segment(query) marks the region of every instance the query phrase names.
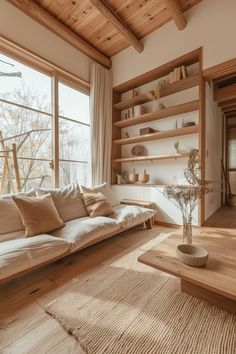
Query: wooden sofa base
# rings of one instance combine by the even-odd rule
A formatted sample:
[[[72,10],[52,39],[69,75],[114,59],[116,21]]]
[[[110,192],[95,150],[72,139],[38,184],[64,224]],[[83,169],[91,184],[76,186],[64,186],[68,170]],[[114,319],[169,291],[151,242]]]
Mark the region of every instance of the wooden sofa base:
[[[0,284],[5,283],[21,276],[24,275],[29,272],[37,269],[46,265],[54,262],[58,260],[66,257],[70,255],[88,247],[92,245],[100,242],[110,237],[114,236],[123,232],[131,229],[137,226],[138,225],[136,225],[129,228],[122,228],[118,230],[99,237],[94,240],[91,241],[85,245],[80,248],[75,250],[74,252],[68,251],[58,256],[46,261],[32,267],[26,269],[20,272],[14,274],[8,277],[1,279],[0,280]],[[151,229],[152,227],[151,219],[145,220],[145,224],[147,229]]]

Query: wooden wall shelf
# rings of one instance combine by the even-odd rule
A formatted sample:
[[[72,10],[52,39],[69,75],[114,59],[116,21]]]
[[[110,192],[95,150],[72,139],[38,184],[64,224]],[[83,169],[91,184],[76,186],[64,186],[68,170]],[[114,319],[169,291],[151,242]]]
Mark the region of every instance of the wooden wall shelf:
[[[165,160],[172,159],[187,158],[189,155],[189,153],[184,153],[180,154],[168,154],[149,156],[131,157],[125,158],[115,159],[112,161],[122,163],[126,163],[130,162],[135,163],[149,161],[153,162],[151,161]]]
[[[178,92],[184,90],[191,88],[199,84],[200,80],[200,75],[194,75],[196,76],[191,76],[171,84],[167,84],[162,88],[160,93],[160,97],[164,97]],[[139,95],[135,97],[125,101],[114,104],[114,108],[118,110],[124,110],[126,109],[134,106],[140,104],[154,100],[153,94],[149,93],[144,93]]]
[[[114,108],[121,111],[134,106],[140,104],[151,101],[155,98],[154,97],[151,93],[144,93],[142,94],[141,94],[129,99],[129,100],[119,102],[115,104],[114,103]]]
[[[175,59],[129,80],[113,88],[112,141],[111,182],[113,186],[127,188],[127,192],[129,187],[155,187],[164,188],[166,185],[158,185],[154,183],[156,176],[152,176],[150,183],[144,184],[125,184],[117,185],[117,174],[121,174],[124,167],[130,169],[129,164],[133,164],[143,163],[143,167],[150,166],[152,161],[157,163],[162,161],[163,167],[166,159],[169,168],[173,161],[173,174],[175,174],[174,169],[176,165],[173,160],[188,158],[188,154],[172,154],[173,149],[171,147],[174,139],[182,141],[181,137],[195,134],[194,141],[198,138],[198,146],[201,163],[201,178],[205,178],[205,83],[202,74],[202,47]],[[160,97],[168,96],[183,91],[182,100],[177,102],[177,97],[173,97],[176,101],[175,105],[158,111],[146,113],[136,117],[121,120],[122,114],[122,110],[138,105],[144,104],[150,101],[155,101],[155,95],[146,91],[156,89],[157,85],[157,80],[167,78],[167,81],[160,91]],[[184,118],[184,113],[195,112],[198,114],[198,125],[183,128],[166,130],[144,135],[131,136],[137,134],[141,124],[145,127],[151,127],[155,128],[154,123],[162,119],[169,118],[173,123],[172,127],[177,119]],[[174,138],[167,143],[166,154],[153,156],[131,157],[123,157],[123,151],[122,146],[127,144],[143,144],[150,148],[155,146],[157,140]],[[169,84],[170,73],[183,65],[186,69],[188,74],[195,72],[193,75]],[[195,100],[187,102],[187,89],[191,89],[194,86],[199,93]],[[121,97],[123,93],[128,94],[129,90],[137,89],[140,94],[133,98],[123,101],[126,97]],[[205,213],[204,206],[206,201],[202,198],[199,217],[199,224],[203,223]],[[127,127],[131,127],[128,131],[130,138],[122,138],[123,134],[122,129]],[[147,84],[151,84],[147,87],[143,87]],[[145,144],[148,141],[153,143]],[[190,67],[194,64],[194,68]],[[132,126],[136,128],[132,130]],[[154,109],[154,102],[152,106]]]
[[[196,126],[192,126],[183,128],[168,130],[149,134],[131,137],[129,138],[118,139],[113,141],[114,144],[124,145],[142,142],[147,141],[160,140],[162,139],[175,137],[187,135],[194,134],[198,133],[198,125],[194,125]]]
[[[202,55],[202,47],[195,50],[173,60],[160,66],[153,69],[136,77],[125,82],[113,88],[115,92],[120,94],[148,83],[161,78],[169,74],[175,68],[182,65],[188,66],[199,62]],[[199,66],[199,71],[201,69]]]
[[[199,109],[199,100],[195,100],[189,102],[169,107],[162,110],[153,112],[147,113],[135,118],[129,118],[125,120],[121,120],[117,121],[113,124],[116,127],[122,128],[140,124],[173,116],[189,112],[195,111]]]

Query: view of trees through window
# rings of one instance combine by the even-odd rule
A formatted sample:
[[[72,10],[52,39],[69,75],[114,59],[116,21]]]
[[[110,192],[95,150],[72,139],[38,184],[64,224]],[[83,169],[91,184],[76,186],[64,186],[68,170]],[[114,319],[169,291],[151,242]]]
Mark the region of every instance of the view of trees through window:
[[[0,189],[0,194],[4,194],[19,191],[25,191],[37,186],[48,187],[53,185],[52,173],[53,161],[53,139],[52,92],[52,78],[4,55],[0,54]],[[59,160],[59,173],[60,185],[64,185],[76,181],[86,185],[90,175],[89,166],[90,130],[89,119],[89,96],[63,83],[59,83]]]

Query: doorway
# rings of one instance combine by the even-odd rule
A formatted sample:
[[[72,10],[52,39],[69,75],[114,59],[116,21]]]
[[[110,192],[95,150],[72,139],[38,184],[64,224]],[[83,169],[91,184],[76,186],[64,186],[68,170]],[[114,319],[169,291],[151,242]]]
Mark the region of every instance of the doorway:
[[[220,188],[220,204],[216,210],[210,215],[208,217],[205,223],[206,226],[210,226],[228,228],[236,228],[236,146],[236,72],[208,81],[208,85],[212,86],[213,99],[213,103],[216,107],[214,119],[211,126],[208,129],[208,136],[210,136],[212,131],[216,131],[216,124],[220,130],[220,133],[217,138],[218,140],[218,145],[214,146],[215,152],[215,156],[211,156],[209,163],[213,166],[214,169],[220,170],[220,183],[218,183],[218,188]],[[217,121],[217,113],[218,117],[219,121]],[[211,196],[208,197],[210,200]],[[219,180],[219,175],[217,177]]]

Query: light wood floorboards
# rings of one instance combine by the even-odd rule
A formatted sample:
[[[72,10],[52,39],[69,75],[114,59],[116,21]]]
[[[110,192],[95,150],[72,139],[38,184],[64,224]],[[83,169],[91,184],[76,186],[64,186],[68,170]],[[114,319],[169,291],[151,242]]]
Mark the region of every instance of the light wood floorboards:
[[[147,250],[144,244],[156,237],[162,232],[175,232],[176,230],[159,226],[155,226],[150,230],[133,229],[99,243],[55,263],[44,267],[25,276],[0,286],[0,354],[34,354],[57,353],[55,354],[74,353],[80,354],[84,353],[75,339],[64,331],[61,326],[44,311],[43,306],[56,298],[63,293],[74,283],[82,283],[92,277],[99,270],[107,266],[117,259],[137,248]],[[236,228],[236,208],[222,207],[206,222],[206,226],[229,228]]]
[[[227,228],[236,229],[236,207],[233,207],[223,206],[220,208],[206,221],[204,226],[210,227],[223,228]]]
[[[49,315],[45,313],[43,306],[62,294],[74,283],[82,283],[92,277],[99,270],[111,264],[114,260],[119,258],[135,249],[140,248],[146,251],[145,243],[156,237],[162,232],[173,232],[176,230],[155,226],[150,230],[142,230],[138,228],[120,234],[88,248],[57,262],[1,286],[0,293],[0,354],[34,354],[57,353],[55,354],[74,353],[80,354],[84,353],[75,339],[71,336]]]

